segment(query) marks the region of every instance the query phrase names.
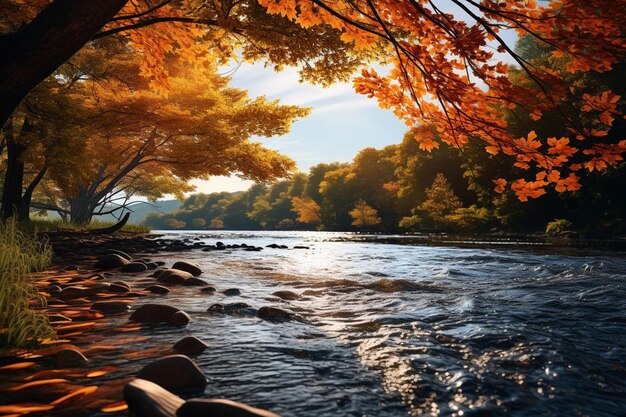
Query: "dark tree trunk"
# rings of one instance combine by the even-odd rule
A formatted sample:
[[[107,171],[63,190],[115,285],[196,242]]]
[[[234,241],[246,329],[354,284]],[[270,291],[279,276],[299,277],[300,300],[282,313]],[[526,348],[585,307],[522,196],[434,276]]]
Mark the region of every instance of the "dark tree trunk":
[[[31,202],[33,193],[38,184],[40,183],[44,176],[47,170],[47,167],[43,167],[29,185],[24,191],[22,198],[21,196],[20,204],[18,208],[18,220],[23,221],[29,219]]]
[[[24,173],[24,162],[22,158],[23,154],[27,148],[25,145],[19,144],[12,141],[7,141],[7,166],[5,174],[4,184],[2,196],[2,204],[1,211],[2,219],[5,220],[16,215],[21,204]]]
[[[68,59],[80,49],[126,4],[128,0],[54,0],[51,4],[44,8],[34,20],[14,33],[0,37],[0,109],[0,128],[4,125],[17,106],[32,89],[51,74]]]

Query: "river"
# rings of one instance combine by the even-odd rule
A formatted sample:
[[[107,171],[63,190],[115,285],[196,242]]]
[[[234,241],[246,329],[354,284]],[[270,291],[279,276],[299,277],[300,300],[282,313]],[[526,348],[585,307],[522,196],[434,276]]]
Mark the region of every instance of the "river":
[[[626,412],[626,259],[623,253],[578,251],[561,254],[541,248],[509,248],[393,245],[350,241],[350,234],[315,232],[167,232],[165,236],[213,244],[217,241],[262,246],[273,243],[289,246],[290,250],[266,248],[259,252],[232,250],[204,252],[198,250],[157,256],[166,260],[183,259],[198,263],[204,272],[201,277],[217,288],[217,293],[199,293],[197,288],[184,287],[167,296],[168,302],[190,313],[193,320],[184,332],[196,335],[211,345],[211,349],[195,359],[210,381],[204,396],[231,398],[272,410],[285,417],[388,416],[624,416]],[[207,314],[211,304],[243,302],[254,308],[271,305],[294,312],[302,320],[276,324],[245,314]],[[276,290],[297,293],[298,299],[284,300],[272,295]],[[162,340],[178,341],[181,332],[163,331]],[[239,288],[240,296],[225,296],[221,290]],[[310,249],[290,249],[295,245],[306,245]]]

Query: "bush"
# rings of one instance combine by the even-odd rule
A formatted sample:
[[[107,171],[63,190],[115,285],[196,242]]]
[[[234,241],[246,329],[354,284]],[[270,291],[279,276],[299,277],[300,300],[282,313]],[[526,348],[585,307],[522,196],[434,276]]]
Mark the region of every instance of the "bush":
[[[569,230],[573,223],[565,219],[555,219],[546,225],[545,233],[550,236],[557,236]]]
[[[458,208],[451,214],[445,216],[444,218],[447,226],[453,230],[468,232],[478,232],[486,229],[491,220],[489,211],[485,208],[479,208],[475,205]]]
[[[52,255],[52,249],[46,241],[20,231],[14,221],[0,223],[0,346],[8,346],[21,347],[35,344],[43,339],[55,337],[55,333],[46,316],[38,309],[45,306],[45,299],[41,296],[32,280],[31,272],[43,270],[49,265]]]

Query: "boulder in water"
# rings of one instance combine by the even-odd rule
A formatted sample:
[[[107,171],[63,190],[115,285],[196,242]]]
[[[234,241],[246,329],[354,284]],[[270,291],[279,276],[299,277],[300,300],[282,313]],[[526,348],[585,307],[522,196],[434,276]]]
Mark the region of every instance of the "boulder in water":
[[[125,312],[130,309],[130,305],[122,301],[101,301],[93,304],[91,309],[104,313],[116,313]]]
[[[123,267],[123,266],[128,264],[129,260],[117,254],[113,253],[109,253],[109,254],[102,256],[94,266],[95,269],[110,269]]]
[[[200,269],[198,265],[183,261],[177,261],[172,267],[172,269],[176,269],[188,272],[197,277],[198,276],[202,274],[202,270]]]
[[[153,285],[148,287],[147,286],[146,290],[156,294],[166,294],[170,292],[170,290],[166,287],[159,285]]]
[[[133,261],[121,267],[120,271],[123,272],[129,272],[133,273],[136,272],[142,272],[147,270],[148,269],[145,263],[137,261]]]
[[[245,404],[223,399],[192,399],[187,401],[180,407],[176,413],[176,417],[197,417],[201,416],[232,417],[281,417],[269,411],[252,407]]]
[[[273,295],[280,298],[284,300],[296,300],[300,298],[300,296],[294,292],[285,290],[280,290],[282,291],[277,291],[272,294]]]
[[[275,323],[282,323],[287,322],[293,320],[293,314],[287,311],[275,307],[265,306],[258,309],[257,316],[262,319]]]
[[[241,295],[241,291],[239,289],[235,288],[231,288],[223,291],[223,294],[229,296]]]
[[[203,391],[207,383],[206,377],[193,361],[188,356],[177,354],[165,357],[147,365],[138,372],[137,377],[143,379],[153,382],[169,391],[177,394]]]
[[[184,400],[168,391],[155,383],[144,379],[134,379],[125,386],[123,391],[124,399],[128,406],[129,413],[136,417],[176,417],[176,411],[184,404]]]
[[[145,304],[139,308],[130,316],[130,320],[132,321],[148,323],[167,323],[174,314],[182,311],[172,306],[161,304]]]
[[[191,317],[186,313],[182,311],[179,311],[170,316],[167,322],[168,325],[176,327],[180,327],[185,326],[191,321]]]
[[[188,336],[180,340],[174,344],[173,349],[175,352],[183,354],[198,354],[202,352],[210,346],[198,338],[192,336]]]
[[[185,271],[174,269],[168,269],[159,273],[157,277],[157,281],[164,283],[180,285],[184,284],[187,279],[193,278],[193,275],[190,273]]]

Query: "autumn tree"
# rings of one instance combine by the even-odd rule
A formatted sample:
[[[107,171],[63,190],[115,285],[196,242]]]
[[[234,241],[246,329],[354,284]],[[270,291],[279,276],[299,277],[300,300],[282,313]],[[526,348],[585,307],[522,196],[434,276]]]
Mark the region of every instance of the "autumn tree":
[[[358,200],[353,209],[349,213],[353,220],[351,224],[354,226],[361,228],[366,228],[370,226],[376,225],[381,223],[381,219],[378,216],[377,210],[370,206],[363,200]]]
[[[489,0],[416,1],[410,0],[393,1],[377,0],[348,1],[312,0],[259,0],[270,12],[288,17],[305,27],[328,24],[341,30],[345,41],[354,43],[359,50],[386,48],[393,67],[386,75],[367,68],[355,81],[355,91],[378,100],[381,107],[390,108],[410,126],[415,127],[421,149],[429,151],[444,144],[461,149],[471,141],[480,141],[486,153],[512,158],[511,163],[526,171],[521,179],[494,179],[497,193],[510,187],[521,201],[541,196],[549,186],[560,192],[577,190],[580,185],[578,172],[583,166],[589,173],[620,162],[626,149],[626,140],[611,141],[606,138],[616,119],[621,119],[620,97],[610,90],[581,94],[579,99],[585,103],[580,110],[589,114],[589,120],[583,126],[566,117],[560,121],[568,126],[568,135],[561,137],[540,137],[533,132],[520,138],[509,132],[506,116],[510,110],[525,109],[536,119],[559,107],[570,90],[567,80],[551,69],[533,66],[504,41],[501,30],[511,28],[521,35],[532,36],[550,47],[552,56],[566,58],[565,69],[571,73],[610,70],[626,53],[626,39],[623,35],[623,22],[626,17],[626,10],[621,1],[555,0],[544,5],[532,0],[497,2]],[[508,77],[509,67],[494,51],[508,55],[532,82],[527,85],[516,84]]]
[[[460,201],[451,188],[450,184],[443,174],[438,173],[435,178],[432,185],[425,191],[427,198],[418,208],[423,211],[438,225],[445,223],[445,217],[461,207],[462,205]]]
[[[312,225],[314,226],[318,226],[322,224],[322,220],[321,211],[319,204],[309,197],[293,197],[291,201],[293,206],[292,210],[298,215],[297,220],[299,222]]]

